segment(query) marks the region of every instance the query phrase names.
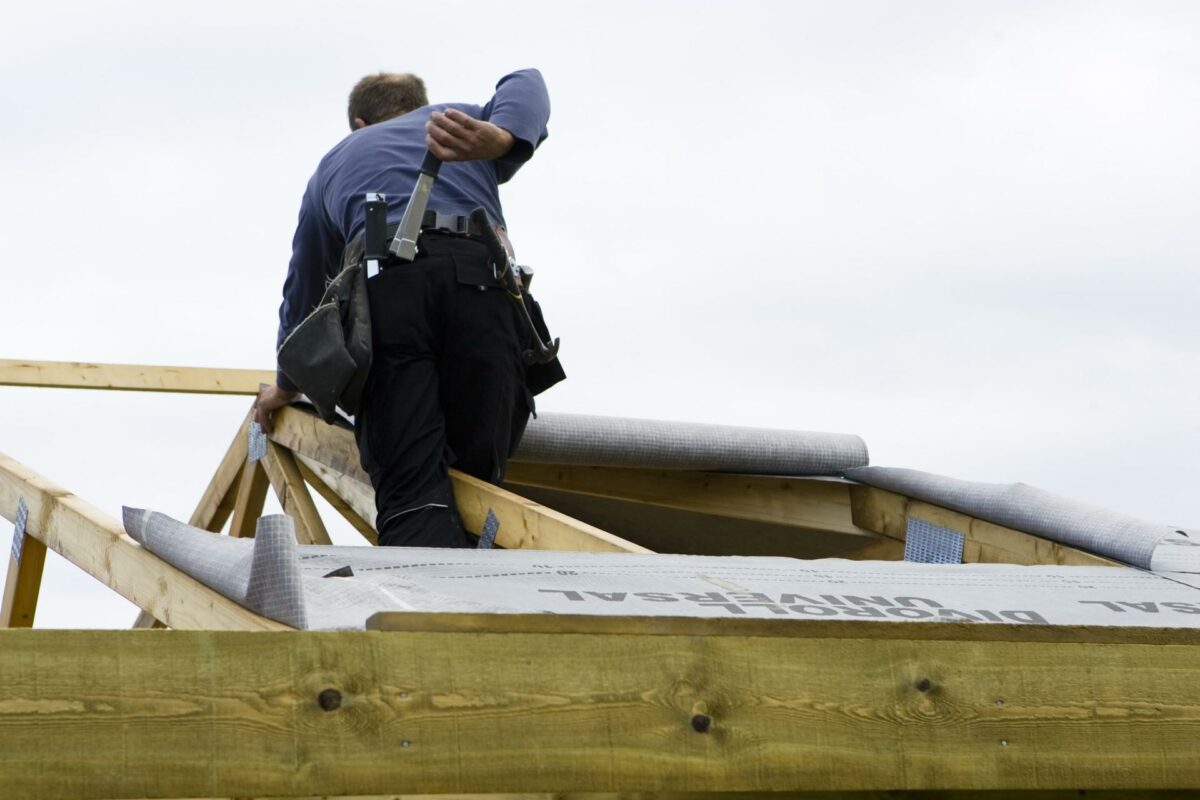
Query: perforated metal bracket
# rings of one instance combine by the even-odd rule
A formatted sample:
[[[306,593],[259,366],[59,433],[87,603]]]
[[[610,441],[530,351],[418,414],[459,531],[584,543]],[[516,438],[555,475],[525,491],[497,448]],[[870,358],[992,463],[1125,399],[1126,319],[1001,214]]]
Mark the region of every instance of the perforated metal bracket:
[[[489,507],[480,537],[477,549],[493,549],[496,536],[500,527],[500,523],[492,508]]]
[[[23,498],[18,498],[17,510],[11,548],[12,559],[19,565],[22,556],[25,533],[28,517],[28,509]]]
[[[248,433],[249,438],[248,445],[248,459],[250,463],[255,463],[266,456],[267,442],[267,438],[260,425],[256,422],[250,422]]]
[[[922,520],[907,518],[904,561],[920,563],[962,563],[962,559],[965,537],[959,532],[931,524]]]

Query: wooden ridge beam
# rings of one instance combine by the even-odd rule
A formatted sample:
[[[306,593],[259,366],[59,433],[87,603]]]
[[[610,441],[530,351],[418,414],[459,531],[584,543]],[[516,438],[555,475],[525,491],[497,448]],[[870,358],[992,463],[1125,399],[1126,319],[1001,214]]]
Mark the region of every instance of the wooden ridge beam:
[[[902,541],[906,538],[907,518],[913,518],[956,531],[964,536],[963,563],[1001,563],[1033,565],[1125,566],[1118,562],[1043,538],[992,523],[939,506],[912,499],[889,491],[864,485],[856,485],[850,488],[854,523],[868,530]]]
[[[488,507],[493,509],[501,524],[496,542],[500,547],[576,551],[651,552],[645,548],[473,477],[451,469],[450,473],[460,514],[467,529],[476,533],[481,532]],[[341,427],[328,425],[314,415],[295,408],[285,408],[277,412],[271,439],[302,457],[323,465],[369,489],[369,478],[359,464],[357,445],[351,431]]]
[[[854,524],[851,512],[850,485],[839,481],[804,478],[661,470],[538,464],[512,461],[505,476],[506,483],[616,499],[717,516],[862,536],[869,541],[877,535]]]
[[[29,510],[26,534],[43,543],[156,618],[174,628],[206,628],[222,630],[284,630],[288,627],[253,613],[221,595],[150,553],[127,535],[120,523],[15,460],[0,453],[0,514],[11,521],[15,519],[18,499],[23,498]]]
[[[1162,631],[1125,636],[1127,629],[1109,629],[1086,641],[1047,641],[1047,627],[884,623],[893,635],[877,638],[866,623],[789,622],[779,635],[756,635],[730,620],[705,620],[706,634],[622,631],[610,619],[600,631],[506,630],[505,615],[488,615],[488,632],[437,630],[269,633],[0,630],[0,796],[81,798],[337,796],[503,792],[677,792],[1166,790],[1199,787],[1200,686],[1194,633]],[[956,638],[960,629],[1005,628],[1003,638]]]
[[[36,387],[93,389],[229,395],[257,395],[261,383],[275,383],[275,372],[257,370],[88,363],[80,362],[31,361],[0,359],[0,385]]]

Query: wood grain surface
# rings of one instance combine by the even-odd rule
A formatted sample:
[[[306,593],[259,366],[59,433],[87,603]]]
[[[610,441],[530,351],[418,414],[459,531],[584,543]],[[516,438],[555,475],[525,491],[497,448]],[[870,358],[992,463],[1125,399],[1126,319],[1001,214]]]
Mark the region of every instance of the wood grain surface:
[[[591,791],[630,792],[1135,789],[1176,789],[1200,786],[1200,689],[1196,645],[669,634],[595,633],[43,631],[0,630],[0,797],[240,797]]]

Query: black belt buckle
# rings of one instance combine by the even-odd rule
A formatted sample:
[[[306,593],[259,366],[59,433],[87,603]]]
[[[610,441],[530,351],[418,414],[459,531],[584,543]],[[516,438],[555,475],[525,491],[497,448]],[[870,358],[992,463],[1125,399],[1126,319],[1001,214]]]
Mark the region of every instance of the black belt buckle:
[[[422,229],[448,233],[453,235],[466,236],[471,235],[470,221],[468,217],[462,215],[446,214],[427,209],[422,220]]]

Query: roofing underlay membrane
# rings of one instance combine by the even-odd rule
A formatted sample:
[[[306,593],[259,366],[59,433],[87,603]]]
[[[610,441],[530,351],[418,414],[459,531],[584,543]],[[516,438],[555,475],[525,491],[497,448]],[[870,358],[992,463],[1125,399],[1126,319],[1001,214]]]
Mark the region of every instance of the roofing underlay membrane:
[[[868,466],[868,449],[861,438],[851,435],[582,415],[545,413],[532,420],[513,459],[527,462],[652,469],[669,469],[791,476],[841,476],[946,507],[995,523],[1040,536],[1148,570],[1157,546],[1166,539],[1188,538],[1188,529],[1149,522],[1065,498],[1022,484],[990,484],[965,481],[913,470]],[[1192,535],[1200,541],[1200,531],[1191,530]]]
[[[973,483],[911,470],[869,467],[866,445],[858,436],[581,415],[543,414],[530,424],[513,460],[572,465],[703,471],[847,479],[888,490],[1115,559],[1154,574],[1129,569],[802,560],[769,556],[589,554],[536,551],[459,551],[296,545],[292,521],[284,516],[262,517],[255,542],[204,532],[152,511],[125,509],[126,530],[144,546],[226,596],[262,614],[300,628],[359,628],[375,610],[466,611],[707,616],[744,615],[775,617],[836,615],[850,619],[915,619],[1200,627],[1200,573],[1200,532],[1151,523],[1060,497],[1025,485]],[[908,607],[896,598],[922,595],[928,602]],[[868,601],[837,600],[847,593]],[[1135,607],[1152,616],[1129,616]]]
[[[531,421],[512,459],[519,461],[554,464],[808,476],[827,476],[868,464],[868,450],[862,439],[855,435],[571,414],[543,413]]]
[[[1156,548],[1166,540],[1200,541],[1200,530],[1147,522],[1127,515],[1082,503],[1020,483],[1008,484],[976,483],[913,470],[869,466],[845,470],[843,474],[849,479],[958,511],[993,523],[1040,536],[1145,569],[1150,569]]]
[[[156,512],[126,508],[123,519],[130,535],[164,560],[253,611],[300,629],[361,629],[375,612],[520,613],[800,620],[818,618],[848,621],[1005,623],[1009,624],[1200,628],[1200,588],[1131,568],[865,562],[836,559],[804,560],[777,557],[701,556],[655,554],[321,546],[296,544],[292,519],[281,514],[261,517],[254,541],[201,531]]]

